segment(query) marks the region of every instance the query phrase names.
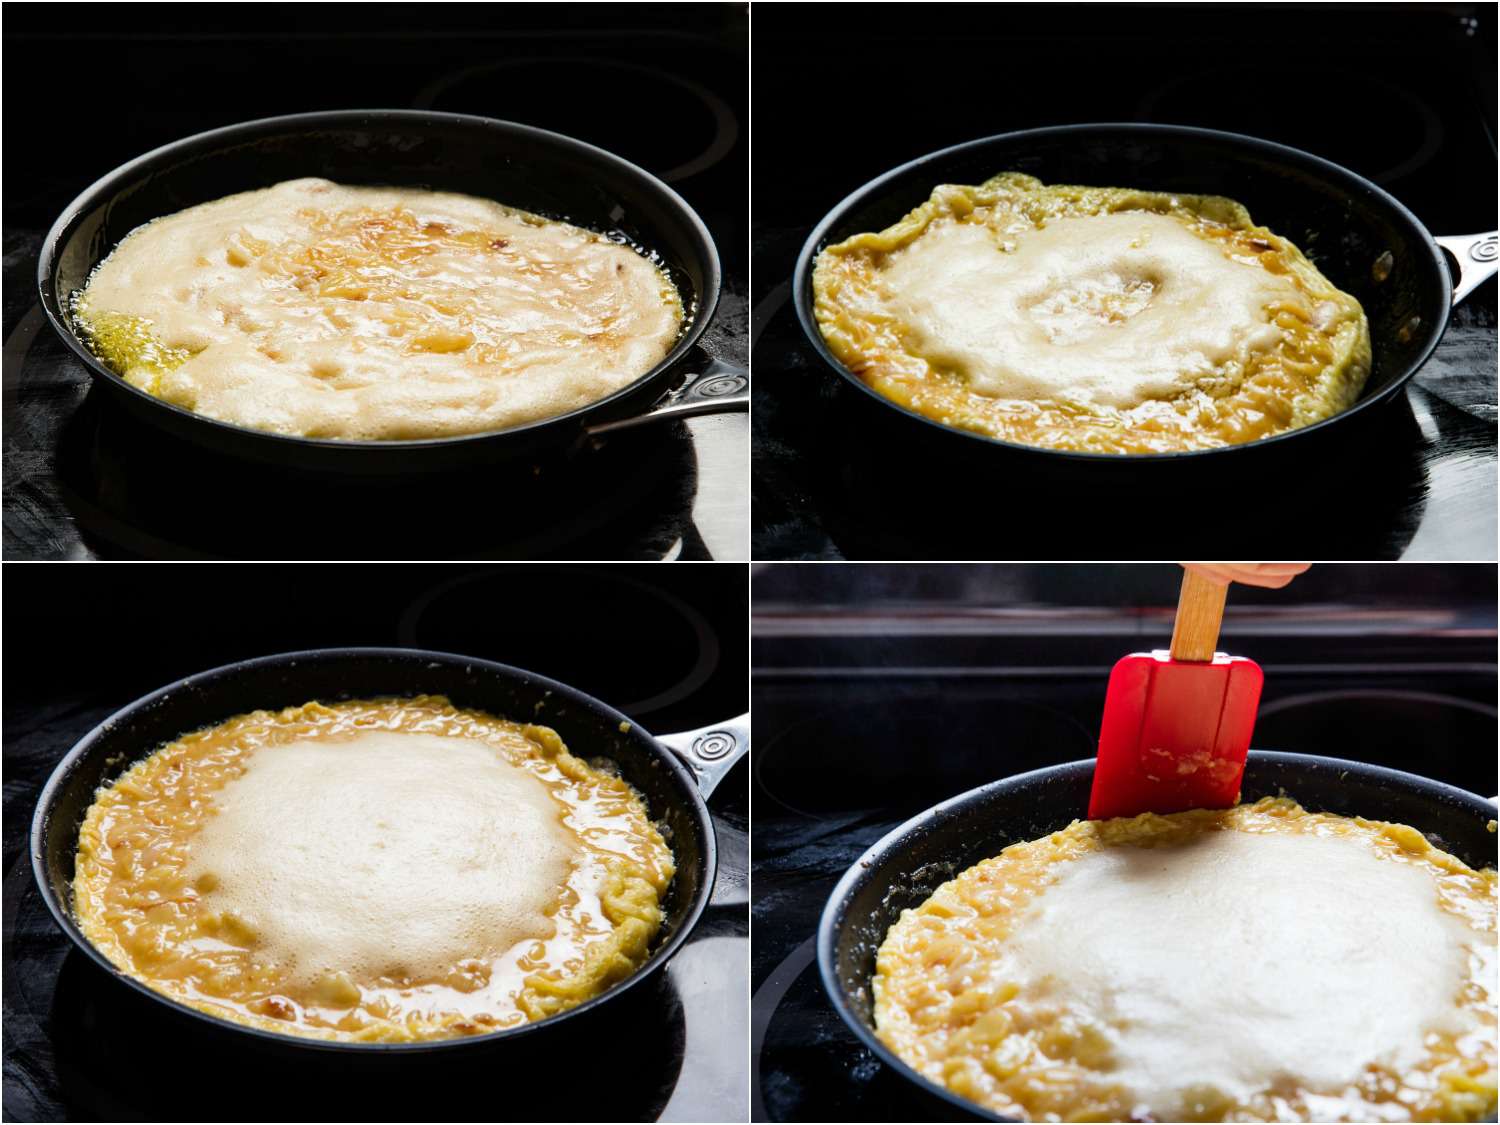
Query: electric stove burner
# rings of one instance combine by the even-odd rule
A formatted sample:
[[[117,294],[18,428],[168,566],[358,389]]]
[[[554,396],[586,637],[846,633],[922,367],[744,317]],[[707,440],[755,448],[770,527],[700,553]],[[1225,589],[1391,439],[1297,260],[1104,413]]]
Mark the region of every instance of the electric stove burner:
[[[1028,756],[1043,747],[1045,756],[1062,762],[1091,755],[1095,738],[1079,720],[1047,706],[1019,701],[966,698],[936,677],[931,683],[882,692],[876,700],[861,692],[857,705],[834,703],[778,731],[765,741],[756,754],[755,780],[760,790],[787,811],[818,819],[846,817],[850,809],[907,807],[917,810],[1010,772],[1018,755]]]
[[[422,593],[401,615],[399,634],[402,644],[420,648],[462,652],[524,667],[575,686],[644,721],[704,688],[720,664],[719,638],[712,625],[697,609],[663,588],[609,570],[508,566],[460,576]],[[631,638],[638,638],[650,659],[620,659]],[[589,586],[587,603],[574,596],[576,583]]]
[[[1357,132],[1329,128],[1326,117],[1310,110],[1306,85],[1265,81],[1264,59],[1184,74],[1145,94],[1139,103],[1137,120],[1167,124],[1195,125],[1255,136],[1269,119],[1278,123],[1277,142],[1312,153],[1357,171],[1386,186],[1426,166],[1439,152],[1445,136],[1442,120],[1430,104],[1416,92],[1399,87],[1364,69],[1336,69],[1320,73],[1319,82],[1337,91],[1345,104],[1357,104],[1368,118],[1381,121],[1382,145],[1377,157]]]
[[[776,966],[751,999],[751,1040],[755,1085],[752,1097],[752,1120],[761,1122],[809,1120],[808,1107],[837,1105],[840,1119],[855,1121],[955,1121],[974,1120],[940,1098],[928,1096],[889,1069],[851,1034],[827,1001],[816,965],[815,939],[806,940]]]
[[[1344,689],[1282,696],[1263,705],[1257,714],[1253,745],[1269,749],[1346,758],[1453,779],[1464,788],[1488,794],[1491,781],[1497,710],[1491,705],[1439,693],[1403,690]],[[1420,748],[1420,763],[1414,760],[1415,749]],[[1379,715],[1379,722],[1370,722],[1370,715]]]
[[[650,170],[668,183],[680,182],[716,166],[733,148],[739,136],[738,119],[724,100],[697,81],[645,64],[561,53],[506,60],[474,66],[435,80],[417,95],[416,108],[473,112],[474,105],[495,107],[489,116],[505,119],[524,119],[527,124],[589,141]],[[651,123],[651,128],[620,130],[621,121]]]

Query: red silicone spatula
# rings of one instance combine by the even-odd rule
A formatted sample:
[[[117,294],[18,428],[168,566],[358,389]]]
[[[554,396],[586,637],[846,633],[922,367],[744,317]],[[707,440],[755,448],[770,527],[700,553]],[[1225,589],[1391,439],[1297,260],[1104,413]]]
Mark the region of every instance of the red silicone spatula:
[[[1114,667],[1109,681],[1088,814],[1091,819],[1133,816],[1149,811],[1163,814],[1197,808],[1226,808],[1236,804],[1263,680],[1262,669],[1251,660],[1215,653],[1227,588],[1187,570],[1183,579],[1170,651],[1126,655]]]

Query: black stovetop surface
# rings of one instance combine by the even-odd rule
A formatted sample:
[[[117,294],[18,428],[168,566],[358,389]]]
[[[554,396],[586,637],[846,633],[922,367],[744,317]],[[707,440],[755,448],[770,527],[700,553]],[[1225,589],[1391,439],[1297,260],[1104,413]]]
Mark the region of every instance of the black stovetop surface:
[[[1139,490],[1068,486],[997,470],[989,480],[969,466],[895,455],[902,428],[871,432],[867,405],[811,351],[795,315],[789,285],[796,258],[811,228],[843,197],[885,170],[950,144],[1026,128],[1103,120],[1197,125],[1258,136],[1322,155],[1374,180],[1408,206],[1437,235],[1483,232],[1495,226],[1495,13],[1492,5],[1298,6],[1293,16],[1229,5],[1182,7],[1012,5],[986,7],[885,5],[863,12],[857,24],[823,5],[769,6],[755,18],[757,142],[753,204],[753,554],[758,559],[1141,558],[1171,554],[1174,536],[1209,553],[1341,558],[1494,559],[1496,548],[1496,284],[1490,280],[1458,306],[1441,345],[1398,402],[1360,437],[1360,454],[1320,468],[1314,481],[1247,478],[1193,499],[1190,527],[1157,526],[1142,535]],[[1339,111],[1309,111],[1307,86],[1278,77],[1261,51],[1216,48],[1294,22],[1299,54],[1321,58],[1319,83],[1337,94]],[[803,85],[778,86],[775,74],[819,74],[848,95],[824,101],[822,127],[809,127],[798,114]],[[1248,519],[1226,493],[1277,513],[1274,522]],[[877,67],[878,79],[864,81],[855,61]]]
[[[4,1119],[17,1121],[194,1120],[224,1112],[224,1068],[256,1076],[229,1112],[260,1119],[365,1120],[483,1120],[512,1111],[530,1119],[744,1121],[747,1089],[748,765],[737,765],[709,801],[721,862],[711,902],[689,940],[653,982],[553,1033],[489,1049],[351,1063],[319,1054],[293,1062],[235,1039],[231,1044],[111,981],[58,931],[34,884],[27,841],[38,791],[62,756],[100,720],[147,691],[222,663],[291,649],[347,645],[398,645],[458,652],[532,668],[609,701],[656,734],[695,728],[736,715],[745,707],[747,606],[742,568],[552,567],[461,568],[414,564],[360,567],[354,577],[335,567],[194,566],[109,568],[12,567],[5,630],[8,653],[24,642],[33,656],[7,666],[4,726]],[[621,636],[637,638],[651,658],[620,661]],[[158,1069],[171,1058],[171,1090],[140,1077]],[[517,1109],[518,1075],[529,1092]]]
[[[898,576],[882,588],[895,601],[872,612],[824,591],[796,605],[776,604],[779,595],[802,585],[782,567],[772,583],[757,578],[753,678],[753,786],[752,1119],[762,1121],[920,1121],[956,1119],[954,1108],[929,1097],[881,1064],[843,1024],[824,995],[815,960],[814,934],[832,886],[865,849],[908,818],[948,797],[1003,776],[1093,755],[1110,663],[1128,650],[1165,646],[1172,625],[1169,599],[1128,611],[1040,603],[983,613],[911,599],[921,580]],[[1257,658],[1267,675],[1254,746],[1348,757],[1418,772],[1488,796],[1496,791],[1496,654],[1492,574],[1488,599],[1457,613],[1435,608],[1436,598],[1404,607],[1329,604],[1231,613],[1222,647]]]
[[[666,14],[631,5],[433,7],[375,12],[351,34],[336,14],[311,8],[135,8],[90,18],[88,34],[77,34],[54,17],[9,13],[5,38],[7,156],[4,226],[4,556],[8,559],[149,558],[442,558],[697,559],[746,557],[744,463],[748,421],[738,416],[703,418],[618,434],[598,448],[528,466],[399,481],[339,481],[273,472],[190,448],[139,423],[98,390],[45,321],[36,294],[35,269],[42,238],[65,204],[96,178],[137,154],[199,131],[261,117],[334,108],[428,108],[517,120],[598,144],[654,172],[682,194],[707,223],[722,255],[725,282],[718,313],[699,346],[706,356],[744,364],[748,331],[746,228],[746,17],[743,5],[725,4]],[[246,511],[312,511],[295,546],[248,533]],[[58,83],[57,67],[80,76],[126,73],[108,131],[92,134],[75,123],[99,120],[97,82]],[[429,513],[420,536],[393,535],[390,514],[408,509]],[[41,81],[47,89],[45,114],[26,93]],[[271,72],[317,80],[256,81]]]

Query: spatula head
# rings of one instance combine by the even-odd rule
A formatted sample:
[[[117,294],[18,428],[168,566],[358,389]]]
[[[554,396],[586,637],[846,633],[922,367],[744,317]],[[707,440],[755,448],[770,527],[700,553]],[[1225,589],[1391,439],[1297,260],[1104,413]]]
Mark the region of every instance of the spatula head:
[[[1195,808],[1228,808],[1237,802],[1263,680],[1261,668],[1249,659],[1216,654],[1212,662],[1174,661],[1166,651],[1131,654],[1116,663],[1109,681],[1089,809],[1091,820],[1136,815],[1145,812],[1169,813]]]

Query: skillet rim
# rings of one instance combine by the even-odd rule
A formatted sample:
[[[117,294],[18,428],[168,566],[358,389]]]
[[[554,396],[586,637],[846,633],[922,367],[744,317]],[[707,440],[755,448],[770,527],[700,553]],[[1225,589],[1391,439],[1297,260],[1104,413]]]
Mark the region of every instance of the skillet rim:
[[[844,197],[815,225],[798,255],[792,281],[794,308],[804,335],[826,367],[882,405],[934,429],[928,433],[951,433],[980,443],[965,448],[996,447],[1016,453],[1045,455],[1081,464],[1165,464],[1246,450],[1277,447],[1285,439],[1315,432],[1393,398],[1428,363],[1446,332],[1454,308],[1452,276],[1446,256],[1430,232],[1405,205],[1370,180],[1331,161],[1299,149],[1248,135],[1201,127],[1159,123],[1106,121],[1031,128],[977,138],[921,155],[875,177]],[[1286,163],[1288,158],[1310,164],[1326,181],[1336,183],[1341,178],[1382,203],[1421,236],[1440,276],[1451,280],[1442,290],[1443,311],[1420,351],[1400,374],[1374,395],[1363,394],[1352,406],[1317,422],[1251,442],[1201,449],[1155,453],[1118,454],[1054,449],[1005,440],[938,422],[884,397],[847,369],[827,347],[813,313],[812,271],[827,234],[848,211],[905,173],[988,144],[1025,138],[1053,138],[1100,130],[1128,131],[1160,139],[1179,137],[1225,141],[1271,155]]]
[[[141,154],[99,177],[66,205],[45,235],[37,260],[37,288],[46,319],[65,345],[84,363],[92,379],[102,376],[114,389],[128,391],[144,406],[155,405],[176,414],[181,424],[205,423],[208,432],[229,431],[235,439],[265,439],[320,451],[350,449],[361,452],[467,448],[468,443],[536,433],[549,426],[582,421],[586,415],[621,400],[644,394],[653,382],[664,380],[683,363],[712,321],[723,292],[722,260],[716,243],[700,216],[673,188],[645,169],[607,150],[572,137],[515,121],[470,114],[408,109],[344,109],[255,118],[182,137]],[[497,126],[522,137],[610,165],[641,179],[671,202],[704,251],[708,268],[702,293],[697,294],[697,310],[660,363],[607,396],[564,413],[497,430],[432,438],[387,440],[314,438],[285,434],[225,422],[176,405],[137,388],[103,364],[72,330],[54,291],[61,240],[85,211],[102,202],[97,195],[118,190],[141,178],[140,173],[176,150],[213,147],[212,142],[227,142],[289,126],[352,125],[362,122],[374,130],[383,122],[421,123],[448,122],[482,128]]]
[[[852,862],[830,892],[820,916],[816,936],[816,957],[821,985],[841,1022],[886,1066],[903,1079],[973,1118],[1001,1122],[1021,1120],[1002,1116],[943,1087],[919,1073],[884,1044],[849,1005],[837,968],[837,946],[848,898],[881,856],[946,810],[989,791],[1020,786],[1052,776],[1067,777],[1091,773],[1096,760],[1087,758],[1043,767],[999,779],[964,791],[912,816],[874,842]],[[1269,764],[1300,765],[1323,769],[1354,770],[1370,779],[1428,791],[1446,797],[1460,806],[1472,806],[1476,814],[1482,808],[1493,820],[1496,806],[1487,798],[1441,781],[1384,766],[1325,756],[1278,751],[1250,750],[1250,757]]]
[[[645,727],[584,692],[548,677],[498,662],[443,651],[395,646],[342,646],[279,653],[237,661],[180,678],[117,709],[84,734],[58,762],[39,793],[29,832],[33,880],[53,920],[78,950],[116,980],[181,1015],[207,1022],[214,1030],[245,1034],[267,1045],[361,1055],[424,1054],[499,1042],[534,1034],[584,1014],[620,996],[657,973],[676,954],[699,923],[710,901],[718,869],[717,838],[705,799],[689,768]],[[55,800],[78,764],[96,752],[115,723],[208,682],[230,678],[247,669],[290,667],[317,660],[388,659],[418,664],[437,663],[525,680],[613,722],[625,723],[649,745],[689,798],[688,807],[698,825],[705,877],[675,932],[636,970],[597,995],[552,1016],[484,1034],[409,1042],[352,1042],[296,1036],[241,1024],[203,1012],[153,989],[115,966],[81,931],[52,887],[46,869],[46,841],[52,828]],[[158,744],[129,759],[133,764],[159,749]],[[78,826],[60,828],[76,839]]]

